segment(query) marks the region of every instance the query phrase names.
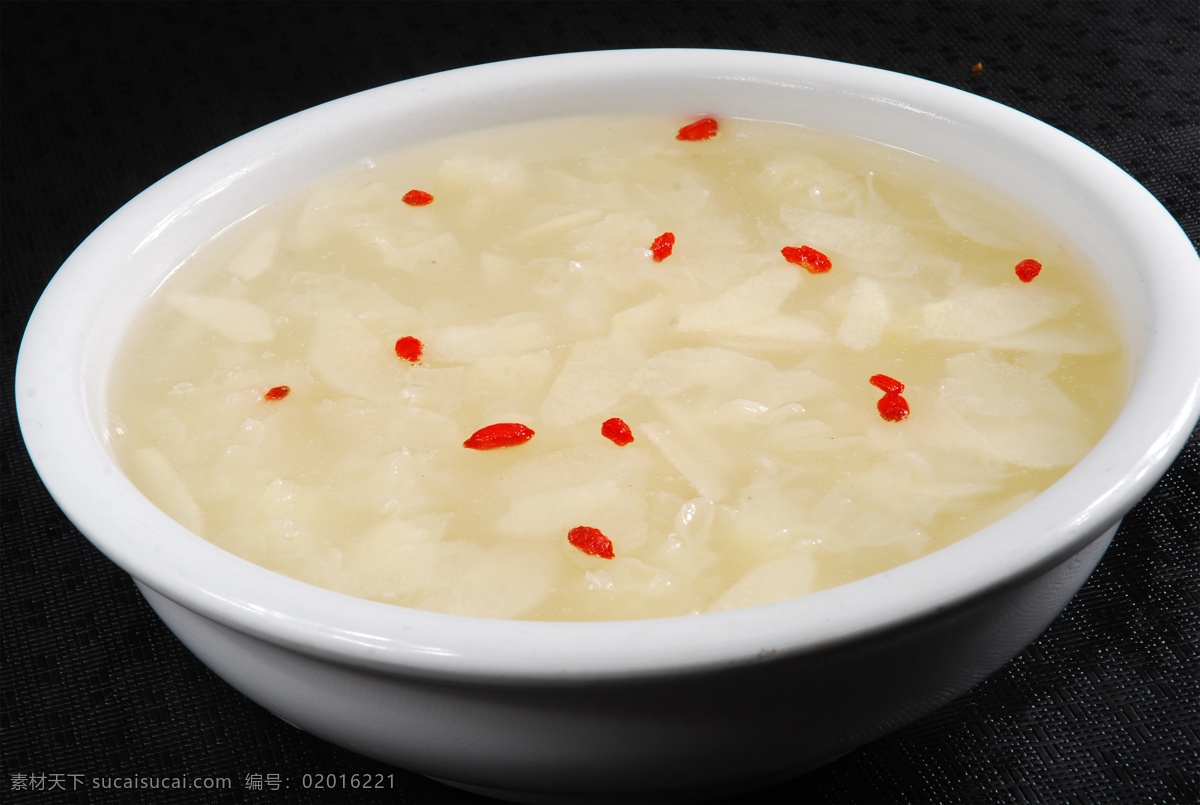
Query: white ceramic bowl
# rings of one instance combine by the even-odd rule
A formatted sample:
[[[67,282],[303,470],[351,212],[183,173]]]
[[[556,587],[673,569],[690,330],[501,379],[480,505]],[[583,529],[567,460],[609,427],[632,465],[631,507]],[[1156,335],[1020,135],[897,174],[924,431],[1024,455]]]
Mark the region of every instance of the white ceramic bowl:
[[[80,246],[49,285],[28,326],[19,359],[16,387],[20,424],[33,461],[56,501],[82,532],[134,579],[163,620],[198,657],[241,691],[289,722],[347,748],[467,788],[528,799],[631,793],[718,795],[799,773],[914,720],[984,679],[1035,638],[1062,609],[1098,562],[1121,518],[1162,475],[1195,425],[1200,399],[1200,259],[1170,215],[1134,180],[1080,142],[1011,109],[944,86],[868,68],[781,55],[733,51],[646,50],[562,55],[473,67],[402,82],[329,103],[252,132],[179,169],[123,207]],[[189,533],[149,503],[120,472],[103,438],[109,366],[130,319],[168,272],[212,235],[261,206],[328,173],[384,150],[461,131],[553,116],[651,111],[780,120],[853,133],[938,158],[1023,199],[1079,244],[1118,299],[1137,375],[1127,404],[1103,440],[1052,488],[997,524],[932,555],[866,579],[801,598],[744,610],[672,619],[584,624],[492,621],[400,609],[311,587],[250,564]]]

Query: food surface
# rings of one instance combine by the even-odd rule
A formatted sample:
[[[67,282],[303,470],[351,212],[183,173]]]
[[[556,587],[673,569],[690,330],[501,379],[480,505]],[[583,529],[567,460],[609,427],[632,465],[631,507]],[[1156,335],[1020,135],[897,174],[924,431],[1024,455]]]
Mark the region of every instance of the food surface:
[[[548,121],[479,133],[382,156],[258,212],[215,238],[164,282],[126,343],[111,389],[109,440],[123,467],[148,497],[183,525],[237,555],[306,582],[378,601],[456,614],[546,620],[599,620],[672,616],[763,604],[854,580],[924,555],[996,521],[1057,480],[1100,438],[1124,400],[1128,368],[1110,299],[1073,247],[1014,202],[928,160],[878,144],[771,122],[644,117]]]

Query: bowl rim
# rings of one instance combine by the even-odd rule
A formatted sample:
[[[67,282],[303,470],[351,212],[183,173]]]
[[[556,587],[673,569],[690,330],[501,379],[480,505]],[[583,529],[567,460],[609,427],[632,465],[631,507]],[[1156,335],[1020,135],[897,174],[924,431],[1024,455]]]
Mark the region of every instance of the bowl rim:
[[[1103,156],[1064,133],[1009,107],[951,87],[869,67],[783,54],[733,50],[649,49],[560,54],[471,66],[401,81],[325,103],[250,132],[184,165],[131,200],[82,243],[53,278],[31,316],[19,354],[15,388],[20,427],[32,460],[53,498],[84,535],[136,580],[208,619],[289,649],[351,665],[445,681],[558,684],[700,672],[825,650],[967,607],[1049,571],[1110,530],[1165,472],[1200,418],[1200,290],[1200,258],[1176,222],[1143,186]],[[700,114],[730,114],[706,105],[714,94],[803,92],[853,111],[862,104],[948,139],[977,137],[994,149],[1013,149],[1088,190],[1086,214],[1113,217],[1120,198],[1119,236],[1134,259],[1133,293],[1143,293],[1148,324],[1130,399],[1110,430],[1087,456],[1048,490],[996,524],[922,558],[860,580],[787,601],[727,612],[634,621],[572,623],[494,620],[411,610],[316,588],[240,559],[185,530],[142,497],[115,467],[97,430],[99,393],[85,384],[96,337],[97,308],[113,296],[103,283],[167,244],[174,229],[242,192],[241,188],[321,146],[336,152],[343,127],[406,110],[445,113],[414,124],[417,137],[432,138],[444,127],[475,125],[467,98],[487,96],[503,87],[524,95],[614,90],[637,80],[682,90],[676,107]]]

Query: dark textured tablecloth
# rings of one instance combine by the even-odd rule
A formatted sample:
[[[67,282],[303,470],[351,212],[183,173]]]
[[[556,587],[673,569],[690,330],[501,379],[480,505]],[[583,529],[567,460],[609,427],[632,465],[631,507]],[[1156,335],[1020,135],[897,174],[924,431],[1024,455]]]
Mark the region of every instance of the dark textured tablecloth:
[[[1018,108],[1083,140],[1132,174],[1167,207],[1195,243],[1200,242],[1200,5],[1191,2],[695,3],[91,4],[0,3],[3,227],[0,276],[4,395],[0,398],[3,640],[1,802],[191,802],[302,803],[471,802],[483,799],[356,756],[292,728],[233,691],[196,660],[159,622],[126,576],[98,553],[62,516],[32,471],[16,427],[11,379],[22,329],[40,292],[72,249],[119,206],[163,175],[236,135],[326,100],[412,76],[482,62],[566,51],[657,46],[713,47],[778,51],[864,64],[936,80]],[[806,776],[732,800],[740,802],[928,803],[1195,803],[1200,801],[1200,626],[1200,441],[1195,434],[1184,453],[1150,495],[1128,516],[1101,565],[1069,607],[1031,647],[956,703]],[[131,777],[210,779],[224,790],[120,791],[94,786]],[[378,791],[305,789],[305,774],[390,774],[391,786]]]

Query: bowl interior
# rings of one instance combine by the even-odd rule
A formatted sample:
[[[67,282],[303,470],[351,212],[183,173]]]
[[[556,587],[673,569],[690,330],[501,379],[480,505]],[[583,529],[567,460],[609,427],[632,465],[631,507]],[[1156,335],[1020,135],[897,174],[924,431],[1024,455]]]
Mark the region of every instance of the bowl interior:
[[[1200,260],[1178,226],[1146,190],[1100,155],[1062,133],[1009,108],[943,86],[873,69],[790,56],[746,52],[673,50],[604,52],[545,57],[457,70],[375,89],[306,111],[239,138],[171,174],[125,206],[78,248],[53,281],[30,322],[18,365],[17,394],[22,429],[35,464],[56,500],[87,537],[138,580],[196,611],[270,640],[369,665],[400,665],[442,675],[545,675],[548,664],[559,674],[647,674],[747,661],[766,648],[797,652],[880,630],[1039,572],[1078,550],[1110,527],[1149,489],[1181,447],[1197,417],[1200,381]],[[1070,238],[1096,267],[1119,306],[1134,370],[1134,385],[1125,409],[1101,443],[1054,487],[1012,515],[955,545],[893,570],[806,597],[747,610],[659,621],[574,624],[487,621],[404,610],[313,588],[251,565],[186,532],[145,500],[119,472],[104,441],[108,372],[123,335],[144,301],[182,261],[218,232],[279,197],[385,150],[461,132],[550,117],[650,112],[769,119],[854,134],[938,159],[1022,200]]]

